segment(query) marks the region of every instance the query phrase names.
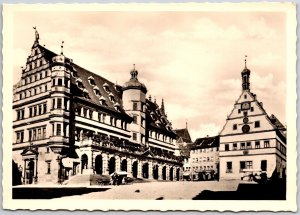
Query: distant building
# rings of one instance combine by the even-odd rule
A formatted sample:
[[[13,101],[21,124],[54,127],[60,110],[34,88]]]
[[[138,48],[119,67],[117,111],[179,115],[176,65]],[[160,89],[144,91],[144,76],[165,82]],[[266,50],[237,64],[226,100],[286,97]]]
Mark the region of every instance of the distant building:
[[[224,126],[220,133],[220,179],[241,179],[245,172],[266,172],[269,178],[273,173],[277,174],[281,177],[285,175],[286,163],[286,129],[274,115],[268,115],[263,107],[262,103],[258,101],[257,96],[250,91],[250,71],[246,66],[246,59],[245,61],[245,67],[241,74],[242,76],[242,90],[241,94],[235,103],[232,111],[227,118]]]
[[[183,129],[175,129],[174,132],[175,132],[177,136],[176,140],[175,155],[180,156],[189,157],[189,150],[190,150],[188,145],[191,145],[192,143],[192,142],[187,126]]]
[[[212,137],[198,138],[191,147],[189,163],[190,163],[190,173],[192,177],[193,180],[199,180],[218,179],[219,169],[219,136],[216,136]],[[186,170],[184,174],[186,174]]]
[[[147,91],[146,86],[138,81],[138,71],[134,68],[130,71],[131,79],[122,86],[116,84],[79,66],[63,54],[63,45],[61,54],[56,54],[39,44],[39,35],[36,30],[36,38],[26,62],[26,66],[23,70],[20,82],[14,86],[14,94],[13,107],[14,113],[13,130],[14,134],[13,147],[13,160],[20,169],[23,183],[27,184],[43,182],[59,182],[83,175],[107,175],[117,171],[127,171],[130,177],[149,178],[167,180],[179,180],[182,174],[182,160],[174,155],[177,136],[172,129],[171,125],[164,111],[164,104],[160,107],[154,102],[146,97]]]

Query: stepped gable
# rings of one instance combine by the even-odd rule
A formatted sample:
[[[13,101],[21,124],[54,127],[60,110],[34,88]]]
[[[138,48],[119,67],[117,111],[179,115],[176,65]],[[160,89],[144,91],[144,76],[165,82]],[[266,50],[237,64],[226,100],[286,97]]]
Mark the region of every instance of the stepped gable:
[[[176,135],[172,129],[171,124],[167,119],[166,115],[162,113],[162,112],[158,105],[154,102],[148,99],[146,99],[146,119],[147,127],[153,130],[156,130],[168,134],[174,138],[176,138]]]
[[[71,82],[72,94],[76,97],[89,102],[106,109],[125,115],[128,119],[130,116],[126,114],[122,107],[122,88],[119,86],[114,84],[110,81],[104,78],[81,67],[74,63],[70,59],[66,57],[67,61],[69,61],[73,69],[71,77]],[[39,45],[44,54],[46,60],[51,63],[54,56],[58,55],[51,51],[46,48]],[[81,90],[76,83],[79,79],[83,86]],[[95,95],[94,88],[97,88],[99,91],[99,96]],[[89,78],[93,79],[95,84],[93,85],[89,83]],[[109,97],[111,95],[113,96],[114,102],[111,101]],[[83,96],[83,91],[87,92],[87,96]],[[101,103],[100,98],[105,100],[104,104]],[[119,110],[116,110],[115,106],[119,106]],[[107,91],[103,88],[105,87],[109,90]]]
[[[188,143],[192,143],[192,142],[189,132],[187,128],[183,128],[185,129],[177,129],[173,131],[176,133],[177,137],[176,141],[180,143],[184,142]]]
[[[213,136],[215,137],[210,137],[198,138],[196,139],[191,149],[197,149],[208,148],[219,147],[220,140],[219,136]]]

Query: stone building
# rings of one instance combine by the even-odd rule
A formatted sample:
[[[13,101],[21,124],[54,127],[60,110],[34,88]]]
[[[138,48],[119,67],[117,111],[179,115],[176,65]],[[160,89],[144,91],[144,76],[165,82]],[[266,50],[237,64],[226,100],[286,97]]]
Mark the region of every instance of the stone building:
[[[263,106],[263,103],[258,101],[256,94],[252,93],[250,89],[250,70],[247,68],[245,59],[245,67],[241,74],[242,78],[242,90],[241,94],[234,104],[234,107],[230,114],[227,118],[224,126],[220,133],[220,146],[219,150],[220,160],[220,179],[241,179],[246,171],[251,172],[266,172],[268,177],[270,177],[275,173],[281,177],[285,176],[286,162],[286,129],[278,119],[273,114],[269,116]]]
[[[146,86],[138,81],[138,71],[134,68],[130,71],[131,79],[122,86],[116,84],[77,65],[63,53],[63,43],[61,54],[56,54],[39,44],[39,35],[36,30],[35,40],[22,72],[21,80],[14,87],[13,109],[14,113],[13,129],[14,135],[13,144],[13,159],[22,174],[22,182],[26,184],[48,182],[52,183],[61,182],[84,174],[88,180],[89,176],[98,175],[107,175],[117,171],[127,171],[130,177],[134,177],[165,180],[180,180],[182,173],[182,159],[174,155],[177,136],[174,132],[164,110],[164,106],[160,107],[150,98],[146,98],[147,90]]]

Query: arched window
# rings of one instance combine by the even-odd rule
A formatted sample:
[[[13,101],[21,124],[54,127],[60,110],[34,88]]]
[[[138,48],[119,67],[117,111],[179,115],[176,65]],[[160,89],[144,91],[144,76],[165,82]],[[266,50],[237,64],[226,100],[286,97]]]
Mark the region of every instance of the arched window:
[[[90,85],[94,86],[95,85],[95,81],[93,76],[89,76],[88,79],[88,80],[90,84]]]

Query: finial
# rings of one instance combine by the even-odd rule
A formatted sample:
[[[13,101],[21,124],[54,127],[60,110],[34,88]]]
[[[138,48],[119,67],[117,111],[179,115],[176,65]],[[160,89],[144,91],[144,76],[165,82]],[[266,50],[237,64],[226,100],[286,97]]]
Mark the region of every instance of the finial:
[[[245,68],[247,68],[247,55],[245,55]]]
[[[154,97],[154,102],[156,105],[156,97]]]
[[[131,72],[130,73],[131,75],[131,79],[137,80],[138,71],[135,69],[135,64],[133,64],[133,68]]]
[[[186,120],[186,130],[188,127],[188,122]]]
[[[64,41],[62,41],[61,46],[61,55],[63,55],[63,47]]]
[[[35,42],[37,42],[38,44],[39,40],[39,34],[36,28],[36,26],[32,28],[35,30]]]
[[[164,114],[165,112],[164,103],[164,99],[162,97],[161,110]]]
[[[149,95],[149,101],[152,101],[152,97],[153,96]]]

